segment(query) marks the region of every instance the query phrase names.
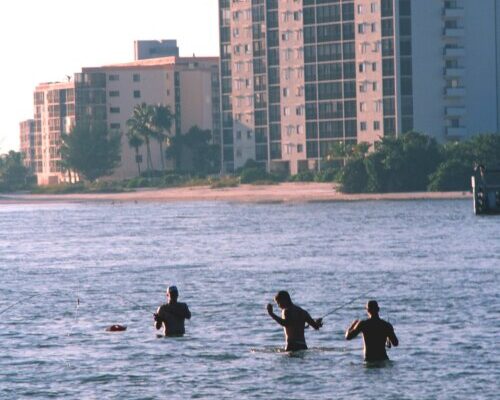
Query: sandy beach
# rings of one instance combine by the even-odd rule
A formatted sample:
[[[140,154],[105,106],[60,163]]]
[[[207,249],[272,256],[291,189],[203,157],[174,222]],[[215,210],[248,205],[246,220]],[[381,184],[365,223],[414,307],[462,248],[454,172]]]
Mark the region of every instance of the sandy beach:
[[[429,192],[374,194],[347,194],[339,193],[331,183],[282,183],[277,185],[242,185],[233,188],[213,189],[207,186],[160,189],[143,189],[132,192],[97,194],[62,194],[52,195],[10,194],[0,195],[0,205],[7,204],[50,202],[97,202],[101,201],[118,202],[150,202],[203,201],[219,201],[257,203],[293,203],[347,201],[394,200],[447,199],[469,199],[472,195],[468,192]]]

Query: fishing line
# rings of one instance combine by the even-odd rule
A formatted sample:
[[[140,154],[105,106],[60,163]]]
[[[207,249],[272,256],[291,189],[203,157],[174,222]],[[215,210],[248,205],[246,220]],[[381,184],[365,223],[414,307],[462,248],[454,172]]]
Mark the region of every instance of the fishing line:
[[[150,314],[154,315],[156,313],[151,312],[148,308],[147,310],[146,307],[139,304],[117,293],[115,294],[123,300],[129,303],[134,305],[139,308],[149,313]]]
[[[25,299],[24,298],[12,304],[1,311],[0,310],[0,315],[11,309],[17,305],[25,301],[27,301],[34,297],[40,295],[37,293],[35,294],[34,294]]]
[[[322,317],[321,316],[322,319],[336,312],[337,311],[342,309],[353,303],[358,300],[365,297],[369,294],[373,292],[373,290],[366,292],[362,295],[357,297],[346,303],[340,306],[335,308],[327,313]]]

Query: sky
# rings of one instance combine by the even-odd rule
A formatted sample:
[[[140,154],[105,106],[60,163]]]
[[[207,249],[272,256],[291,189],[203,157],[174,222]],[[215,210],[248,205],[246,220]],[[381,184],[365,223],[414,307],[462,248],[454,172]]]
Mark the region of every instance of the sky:
[[[83,1],[69,0],[1,0],[0,8],[0,154],[19,149],[19,122],[33,117],[33,91],[38,84],[44,82],[65,81],[67,75],[72,75],[83,67],[89,67],[133,61],[133,40],[177,39],[181,56],[218,56],[218,0],[87,0]]]

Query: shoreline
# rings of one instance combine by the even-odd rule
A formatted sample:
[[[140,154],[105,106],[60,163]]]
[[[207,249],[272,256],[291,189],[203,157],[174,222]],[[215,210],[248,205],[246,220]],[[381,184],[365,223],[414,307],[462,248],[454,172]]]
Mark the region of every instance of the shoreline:
[[[245,184],[232,188],[213,189],[208,186],[200,186],[159,189],[143,189],[132,192],[112,193],[53,194],[0,194],[0,205],[13,204],[62,203],[103,202],[167,202],[218,201],[244,203],[311,203],[357,201],[406,200],[440,200],[471,199],[473,195],[469,192],[424,192],[402,193],[364,194],[344,194],[336,191],[335,184],[329,183],[289,182],[275,185],[249,185]]]

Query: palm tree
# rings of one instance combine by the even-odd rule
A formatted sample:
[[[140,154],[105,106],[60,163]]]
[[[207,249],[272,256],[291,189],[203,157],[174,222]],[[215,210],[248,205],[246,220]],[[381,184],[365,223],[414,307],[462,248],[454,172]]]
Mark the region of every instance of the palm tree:
[[[153,168],[153,164],[151,154],[150,142],[151,138],[155,137],[155,132],[153,128],[153,124],[154,110],[152,106],[143,103],[135,106],[132,117],[127,121],[128,135],[135,135],[143,139],[146,145],[147,155],[147,168],[150,172]]]
[[[132,131],[128,131],[127,134],[128,142],[129,146],[134,148],[135,150],[135,160],[137,164],[138,169],[138,173],[139,177],[141,173],[141,169],[140,165],[142,161],[141,155],[139,153],[139,148],[143,145],[144,141],[142,137]]]
[[[165,168],[165,155],[163,149],[163,144],[170,135],[171,131],[172,123],[174,119],[174,115],[171,110],[170,106],[166,105],[159,104],[153,107],[153,126],[155,133],[155,139],[159,142],[162,167],[163,171]]]

